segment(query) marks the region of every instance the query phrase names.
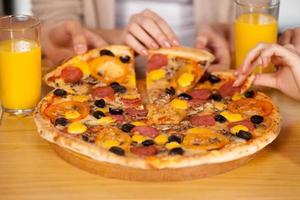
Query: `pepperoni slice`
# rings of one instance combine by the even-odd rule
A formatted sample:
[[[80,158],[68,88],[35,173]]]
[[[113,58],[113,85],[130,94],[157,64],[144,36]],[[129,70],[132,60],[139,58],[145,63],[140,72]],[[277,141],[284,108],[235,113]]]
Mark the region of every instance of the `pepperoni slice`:
[[[93,89],[92,94],[92,95],[94,99],[103,98],[108,98],[113,99],[114,97],[114,91],[111,87],[107,86],[109,87],[98,87]]]
[[[209,114],[210,115],[205,115],[199,116],[195,115],[190,117],[190,121],[193,126],[213,126],[215,123],[214,116]]]
[[[189,94],[191,95],[193,99],[197,99],[206,100],[210,97],[211,93],[211,91],[207,89],[196,89],[192,91]]]
[[[122,115],[111,115],[111,117],[115,119],[118,123],[121,123],[125,121],[125,117]]]
[[[76,83],[80,81],[83,76],[83,73],[79,68],[70,66],[69,67],[65,67],[61,72],[61,77],[64,81],[66,83]]]
[[[124,105],[129,107],[130,106],[137,106],[141,104],[141,99],[140,98],[130,99],[126,99],[122,98],[121,101],[122,101]]]
[[[129,150],[133,153],[140,156],[151,156],[156,154],[157,153],[157,149],[153,146],[142,146],[138,147],[133,147]]]
[[[161,68],[162,67],[167,65],[168,63],[168,59],[166,55],[160,54],[153,54],[149,60],[147,66],[148,71],[149,71]]]
[[[230,102],[228,105],[228,110],[234,113],[245,113],[249,115],[253,115],[256,114],[260,115],[267,116],[271,114],[273,110],[273,106],[270,102],[263,100],[254,99],[250,99],[246,98],[248,99],[242,99],[235,101]]]
[[[132,131],[133,132],[138,132],[142,135],[147,136],[153,138],[155,138],[158,134],[159,136],[159,131],[155,128],[148,126],[137,126],[133,128]]]
[[[249,131],[253,131],[255,128],[252,122],[248,119],[244,120],[235,122],[229,123],[227,127],[230,129],[235,126],[240,125],[246,126],[249,130]]]
[[[240,92],[241,88],[242,87],[233,87],[234,80],[230,80],[228,81],[221,86],[219,90],[220,95],[223,97],[233,96],[235,93]]]
[[[133,108],[129,108],[125,109],[125,114],[126,114],[133,117],[138,117],[136,116],[141,117],[146,117],[148,113],[148,111],[144,109],[140,110]]]

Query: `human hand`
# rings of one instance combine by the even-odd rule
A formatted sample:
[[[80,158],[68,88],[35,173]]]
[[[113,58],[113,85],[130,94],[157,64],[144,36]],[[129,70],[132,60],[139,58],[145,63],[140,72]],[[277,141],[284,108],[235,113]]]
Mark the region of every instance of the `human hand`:
[[[210,25],[202,25],[197,34],[195,42],[195,47],[198,48],[203,48],[208,50],[214,54],[216,58],[216,59],[211,65],[208,69],[208,71],[229,69],[230,65],[230,50],[229,43],[226,38],[226,32],[228,32],[228,27],[224,27],[226,26],[220,24],[218,28],[218,30],[212,26]]]
[[[288,45],[282,46],[275,44],[271,45],[269,44],[261,43],[254,48],[247,56],[242,67],[238,73],[238,79],[235,81],[234,86],[238,86],[242,84],[253,69],[257,66],[267,67],[271,63],[279,66],[279,69],[273,73],[257,74],[254,80],[254,85],[270,87],[275,88],[292,97],[300,101],[300,57],[296,50],[292,45]]]
[[[154,12],[150,10],[146,9],[140,13],[133,15],[130,19],[128,26],[125,30],[123,34],[122,39],[124,43],[130,46],[138,53],[142,55],[147,55],[147,49],[156,49],[160,47],[166,48],[170,48],[172,46],[176,46],[180,44],[177,37],[165,20],[164,20]]]
[[[94,48],[103,46],[107,44],[101,37],[87,28],[82,26],[79,21],[69,20],[52,26],[49,28],[45,27],[46,31],[43,35],[42,42],[43,52],[45,56],[51,60],[55,64],[57,64],[68,58],[77,54],[82,54],[86,52],[90,48]]]
[[[279,38],[279,44],[283,45],[292,44],[294,46],[298,53],[300,53],[300,27],[297,28],[291,29],[289,29],[285,30]]]

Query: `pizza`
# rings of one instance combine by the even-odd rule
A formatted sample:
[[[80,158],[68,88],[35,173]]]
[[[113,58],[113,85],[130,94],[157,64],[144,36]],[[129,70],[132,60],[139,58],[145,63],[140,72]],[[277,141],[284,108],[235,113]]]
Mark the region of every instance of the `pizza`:
[[[207,73],[206,68],[214,58],[210,53],[185,47],[176,47],[169,49],[159,49],[150,53],[147,66],[145,96],[141,94],[137,88],[134,71],[134,59],[131,48],[124,46],[109,46],[99,49],[94,49],[84,55],[74,57],[45,76],[46,83],[55,88],[41,100],[36,109],[34,117],[40,136],[52,143],[100,162],[141,169],[156,169],[179,168],[215,163],[220,163],[238,159],[255,153],[273,141],[279,133],[281,125],[281,118],[277,107],[273,103],[270,97],[261,92],[250,88],[253,78],[252,76],[240,87],[233,87],[233,83],[236,78],[231,71],[220,71]]]

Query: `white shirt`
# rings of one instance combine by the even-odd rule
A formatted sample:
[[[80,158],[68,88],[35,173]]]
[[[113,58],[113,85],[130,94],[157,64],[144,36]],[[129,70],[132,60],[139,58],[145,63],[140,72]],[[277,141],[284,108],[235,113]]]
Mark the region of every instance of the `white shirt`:
[[[193,5],[192,0],[116,0],[116,25],[119,29],[127,26],[129,20],[132,15],[140,12],[148,8],[149,9],[157,13],[161,17],[169,24],[180,40],[181,44],[189,46],[193,46],[194,42],[195,34],[194,22],[193,13]]]

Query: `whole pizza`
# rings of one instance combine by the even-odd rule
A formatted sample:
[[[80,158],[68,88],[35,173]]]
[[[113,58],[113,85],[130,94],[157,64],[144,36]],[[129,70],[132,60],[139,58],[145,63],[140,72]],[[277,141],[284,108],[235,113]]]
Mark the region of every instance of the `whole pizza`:
[[[145,169],[155,169],[182,168],[214,163],[220,163],[235,160],[255,153],[273,141],[279,133],[281,124],[281,119],[278,109],[272,102],[271,98],[261,92],[250,89],[253,77],[249,78],[242,87],[233,87],[235,76],[229,71],[207,72],[208,65],[215,59],[213,55],[203,50],[184,47],[176,47],[151,51],[149,55],[146,70],[146,96],[138,90],[135,72],[134,57],[133,50],[126,46],[112,45],[90,51],[83,55],[76,56],[55,69],[44,77],[46,83],[55,89],[42,99],[35,111],[34,118],[40,135],[50,142],[97,161],[134,168]]]

